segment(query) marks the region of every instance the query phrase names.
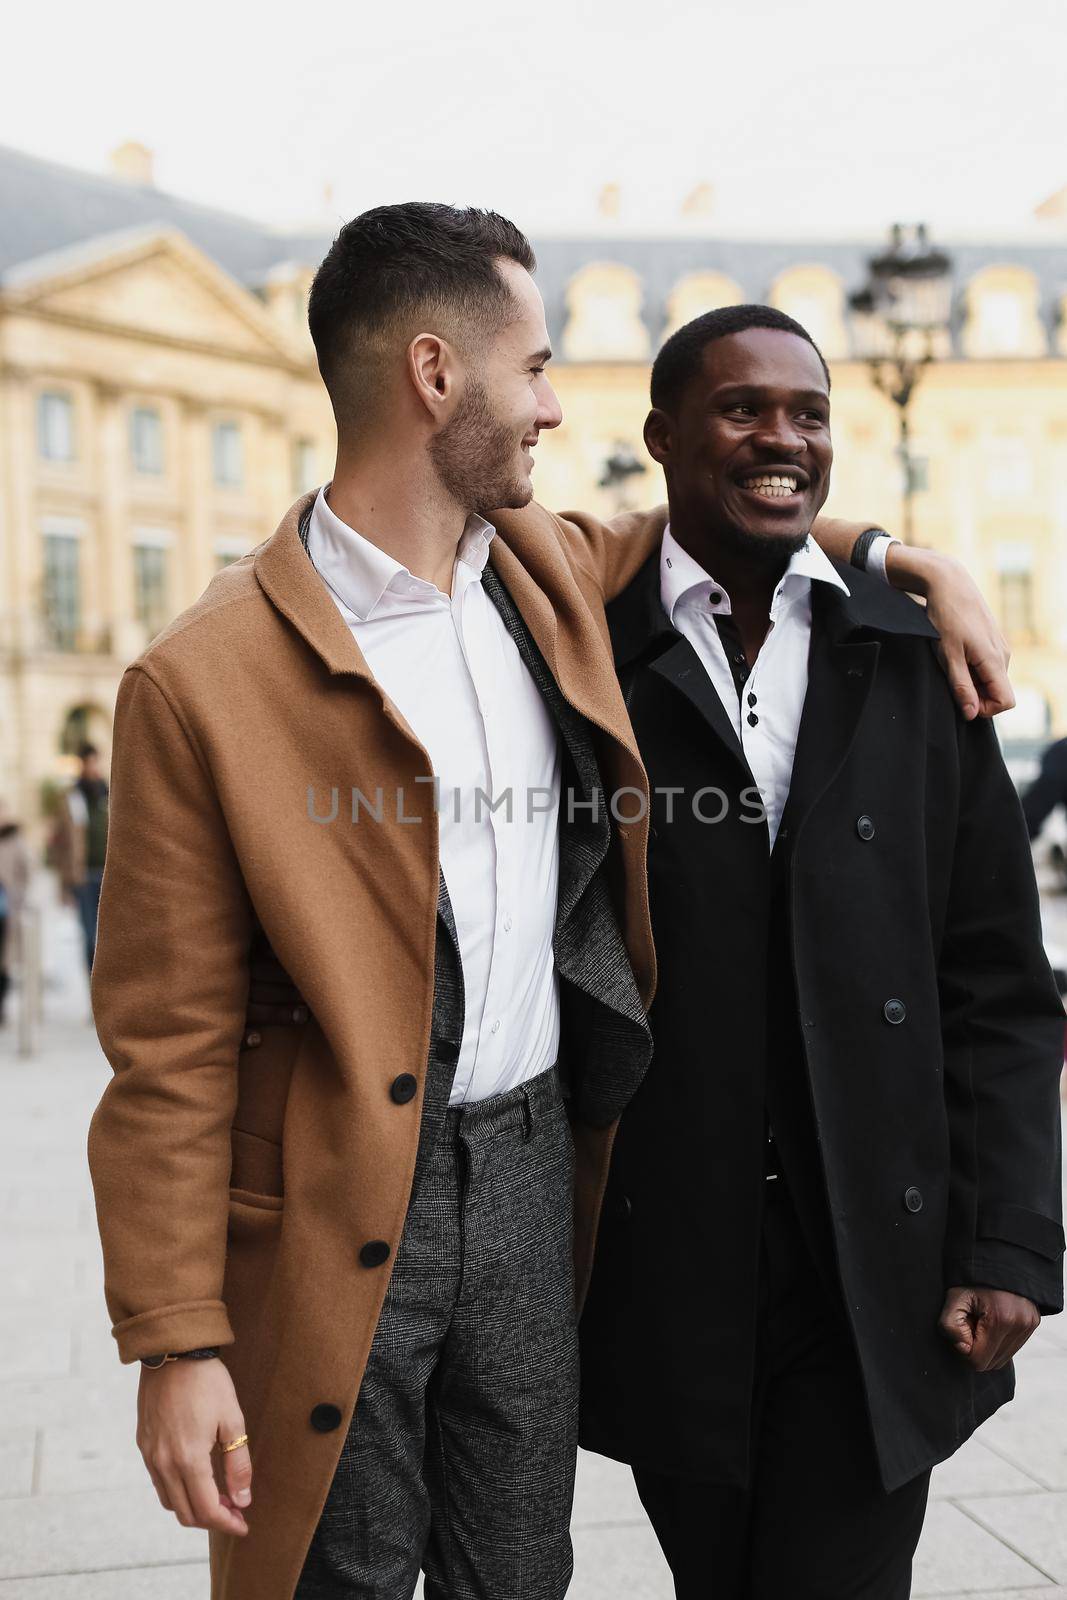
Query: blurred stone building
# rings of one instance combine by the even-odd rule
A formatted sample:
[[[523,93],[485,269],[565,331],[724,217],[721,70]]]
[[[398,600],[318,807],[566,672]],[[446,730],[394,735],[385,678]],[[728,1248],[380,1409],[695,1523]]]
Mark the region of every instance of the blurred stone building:
[[[29,822],[38,818],[49,787],[72,771],[72,752],[86,735],[109,751],[113,699],[124,666],[169,618],[193,601],[217,569],[263,540],[296,495],[330,475],[334,428],[305,327],[306,290],[329,234],[290,235],[162,193],[153,186],[150,153],[127,144],[105,178],[0,149],[0,794]],[[566,424],[538,450],[538,497],[553,508],[612,509],[662,500],[661,482],[641,443],[649,362],[667,332],[703,310],[742,300],[768,301],[800,318],[833,365],[836,460],[831,508],[899,528],[901,493],[895,414],[853,352],[846,295],[862,282],[871,242],[741,241],[717,237],[703,191],[684,206],[677,237],[638,238],[624,227],[612,189],[589,238],[535,239]],[[981,581],[1014,645],[1018,734],[1036,740],[1067,727],[1067,209],[1055,197],[1027,240],[953,243],[955,312],[951,351],[926,373],[913,408],[919,539],[961,555]]]

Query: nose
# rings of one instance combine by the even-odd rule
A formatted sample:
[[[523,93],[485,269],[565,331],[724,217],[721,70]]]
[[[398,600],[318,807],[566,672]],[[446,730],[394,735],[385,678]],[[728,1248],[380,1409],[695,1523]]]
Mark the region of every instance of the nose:
[[[788,410],[768,412],[761,418],[760,425],[753,435],[754,442],[769,452],[790,455],[801,455],[807,448],[807,440],[794,421]]]
[[[553,429],[558,427],[563,419],[562,407],[552,386],[547,379],[542,379],[543,391],[539,396],[537,424],[539,429]]]

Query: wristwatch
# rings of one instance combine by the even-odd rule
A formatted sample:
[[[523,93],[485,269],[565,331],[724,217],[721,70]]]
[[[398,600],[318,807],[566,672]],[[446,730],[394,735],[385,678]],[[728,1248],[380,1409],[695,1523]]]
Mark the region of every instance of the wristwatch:
[[[853,546],[849,563],[861,571],[866,571],[868,566],[868,559],[872,546],[880,538],[892,538],[883,528],[873,526],[868,528],[857,537]]]
[[[170,1353],[154,1356],[141,1358],[141,1364],[151,1370],[156,1370],[168,1362],[183,1359],[199,1360],[219,1357],[219,1349],[215,1347],[205,1347],[182,1352]]]

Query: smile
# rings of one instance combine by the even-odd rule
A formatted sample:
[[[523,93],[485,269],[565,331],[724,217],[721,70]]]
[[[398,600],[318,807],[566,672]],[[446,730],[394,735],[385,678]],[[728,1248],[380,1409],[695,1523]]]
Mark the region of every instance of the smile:
[[[744,478],[741,487],[766,499],[787,499],[796,494],[801,481],[798,474],[769,474],[765,473]]]

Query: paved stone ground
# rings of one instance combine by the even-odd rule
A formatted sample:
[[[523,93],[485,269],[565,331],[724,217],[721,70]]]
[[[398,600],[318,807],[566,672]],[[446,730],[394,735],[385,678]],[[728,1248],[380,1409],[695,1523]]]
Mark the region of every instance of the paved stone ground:
[[[137,1373],[117,1362],[102,1299],[100,1259],[84,1153],[86,1125],[109,1073],[91,1030],[73,917],[48,905],[46,917],[46,1029],[39,1059],[18,1060],[12,1026],[0,1036],[0,1476],[0,1600],[206,1600],[205,1536],[180,1528],[158,1505],[132,1441]],[[967,1596],[1001,1600],[1067,1600],[1067,1321],[1053,1320],[1042,1328],[1020,1361],[1019,1397],[938,1473],[915,1577],[915,1596]],[[624,1468],[586,1455],[580,1465],[574,1521],[576,1569],[572,1600],[670,1600],[671,1583]],[[1052,934],[1067,948],[1067,897],[1048,897],[1047,910]]]

